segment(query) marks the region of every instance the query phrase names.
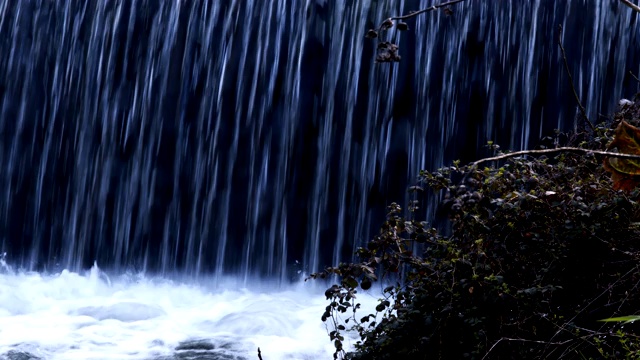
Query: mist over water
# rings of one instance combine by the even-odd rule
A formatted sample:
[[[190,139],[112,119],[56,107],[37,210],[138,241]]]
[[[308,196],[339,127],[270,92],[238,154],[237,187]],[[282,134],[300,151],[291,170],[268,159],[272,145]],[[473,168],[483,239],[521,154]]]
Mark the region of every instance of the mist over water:
[[[313,359],[329,354],[319,317],[323,309],[321,291],[293,285],[303,275],[353,257],[354,250],[375,234],[389,202],[407,203],[406,186],[413,182],[421,169],[435,169],[457,158],[468,162],[487,154],[482,147],[489,139],[512,151],[536,146],[540,137],[575,127],[577,109],[557,43],[559,26],[578,94],[594,123],[613,111],[620,97],[632,97],[639,85],[628,73],[640,74],[640,39],[636,14],[615,0],[469,0],[453,6],[453,16],[437,10],[408,21],[410,30],[401,34],[393,29],[382,36],[400,45],[400,64],[374,64],[376,42],[363,35],[387,17],[434,5],[430,0],[368,1],[316,0],[116,1],[0,0],[0,253],[0,355],[15,348],[48,359],[137,359],[170,357],[184,340],[207,338],[223,351],[227,334],[235,355],[255,358],[256,345],[263,347],[266,359]],[[424,210],[430,219],[436,198]]]

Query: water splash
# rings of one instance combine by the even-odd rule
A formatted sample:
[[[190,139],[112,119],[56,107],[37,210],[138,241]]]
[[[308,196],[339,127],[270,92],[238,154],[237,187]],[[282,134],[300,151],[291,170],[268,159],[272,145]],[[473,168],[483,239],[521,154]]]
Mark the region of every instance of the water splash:
[[[13,269],[8,265],[6,260],[7,256],[7,254],[8,253],[4,252],[0,254],[0,274],[13,274]]]
[[[0,358],[82,359],[181,359],[198,354],[204,357],[231,359],[255,359],[257,346],[261,348],[264,357],[279,359],[313,359],[330,358],[333,350],[324,325],[318,320],[326,305],[320,288],[313,289],[309,284],[297,284],[275,290],[272,285],[253,283],[250,290],[239,287],[237,282],[223,281],[220,287],[211,287],[212,279],[203,279],[203,284],[183,283],[174,280],[148,277],[142,274],[127,274],[115,277],[107,283],[99,268],[95,267],[83,274],[66,271],[56,274],[20,273],[9,275],[0,273]],[[372,308],[377,300],[362,295],[363,304]],[[352,346],[352,339],[346,339],[345,346]]]

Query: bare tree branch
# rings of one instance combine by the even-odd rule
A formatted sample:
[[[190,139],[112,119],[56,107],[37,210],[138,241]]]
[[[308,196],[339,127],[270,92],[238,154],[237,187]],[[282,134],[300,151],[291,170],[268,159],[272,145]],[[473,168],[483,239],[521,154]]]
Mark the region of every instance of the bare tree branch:
[[[434,5],[428,8],[413,12],[410,13],[406,15],[393,17],[389,18],[392,20],[404,20],[421,14],[430,11],[436,10],[439,8],[444,7],[465,1],[466,0],[454,0],[445,3],[437,4],[439,5]]]
[[[640,13],[640,8],[639,6],[634,4],[628,0],[620,0],[621,2],[636,12]]]
[[[369,29],[364,37],[371,38],[379,38],[379,33],[390,29],[395,26],[397,30],[404,31],[409,29],[408,24],[402,21],[402,20],[417,16],[426,12],[465,1],[466,0],[454,0],[439,4],[417,11],[410,12],[408,15],[390,17],[386,19],[379,25],[377,29]],[[379,39],[377,48],[376,63],[392,63],[399,62],[401,58],[398,52],[398,47],[397,45],[387,41],[383,41]],[[398,20],[398,22],[394,24],[394,20]]]
[[[616,153],[572,147],[560,147],[560,148],[536,150],[526,150],[502,154],[497,156],[478,160],[469,164],[470,166],[474,167],[482,163],[501,160],[508,158],[524,155],[538,155],[562,152],[568,152],[592,155],[597,155],[611,157],[630,159],[640,160],[640,155],[627,154],[621,153]]]
[[[590,126],[593,131],[595,128],[593,124],[589,119],[587,115],[584,107],[581,103],[580,99],[575,88],[571,72],[570,71],[564,48],[562,42],[562,29],[563,31],[562,25],[558,25],[558,41],[561,51],[564,62],[565,68],[568,75],[573,92],[575,98],[577,102],[583,117],[587,122]]]

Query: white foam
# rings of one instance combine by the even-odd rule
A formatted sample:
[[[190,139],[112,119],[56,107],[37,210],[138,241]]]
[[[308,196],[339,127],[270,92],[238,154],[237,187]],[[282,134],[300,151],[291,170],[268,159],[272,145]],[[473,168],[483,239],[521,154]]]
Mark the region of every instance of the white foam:
[[[631,101],[627,99],[620,99],[618,103],[620,108],[624,108],[624,107],[633,105],[634,104],[633,101]]]
[[[9,351],[25,351],[45,359],[120,359],[151,359],[174,354],[179,343],[191,339],[208,339],[217,347],[227,344],[231,352],[252,359],[256,359],[259,346],[265,359],[310,359],[331,358],[333,349],[325,327],[320,318],[327,304],[321,286],[304,283],[273,291],[234,289],[232,285],[220,287],[216,290],[203,281],[198,285],[179,283],[166,279],[148,278],[141,275],[131,276],[107,277],[95,267],[85,275],[66,271],[51,275],[35,273],[0,272],[0,355]]]

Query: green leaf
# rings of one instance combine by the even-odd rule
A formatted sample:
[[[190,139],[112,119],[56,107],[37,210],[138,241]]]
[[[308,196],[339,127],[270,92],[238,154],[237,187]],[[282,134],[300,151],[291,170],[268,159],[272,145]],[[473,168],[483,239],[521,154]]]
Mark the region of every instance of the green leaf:
[[[598,321],[603,322],[623,322],[628,323],[633,322],[637,320],[640,320],[640,315],[632,315],[630,316],[626,316],[609,318],[605,319],[598,320]]]
[[[378,33],[375,30],[371,29],[367,31],[366,37],[368,38],[372,38],[370,39],[376,38],[378,37]]]
[[[396,28],[401,31],[405,31],[409,30],[408,24],[404,22],[399,22],[396,24]]]
[[[343,284],[348,287],[351,288],[355,288],[358,286],[358,282],[352,277],[348,277],[344,279],[343,280]]]
[[[338,339],[337,339],[334,341],[334,345],[337,350],[342,350],[342,342]]]
[[[372,284],[370,279],[368,277],[364,277],[362,280],[360,285],[363,290],[367,290],[371,288]]]

